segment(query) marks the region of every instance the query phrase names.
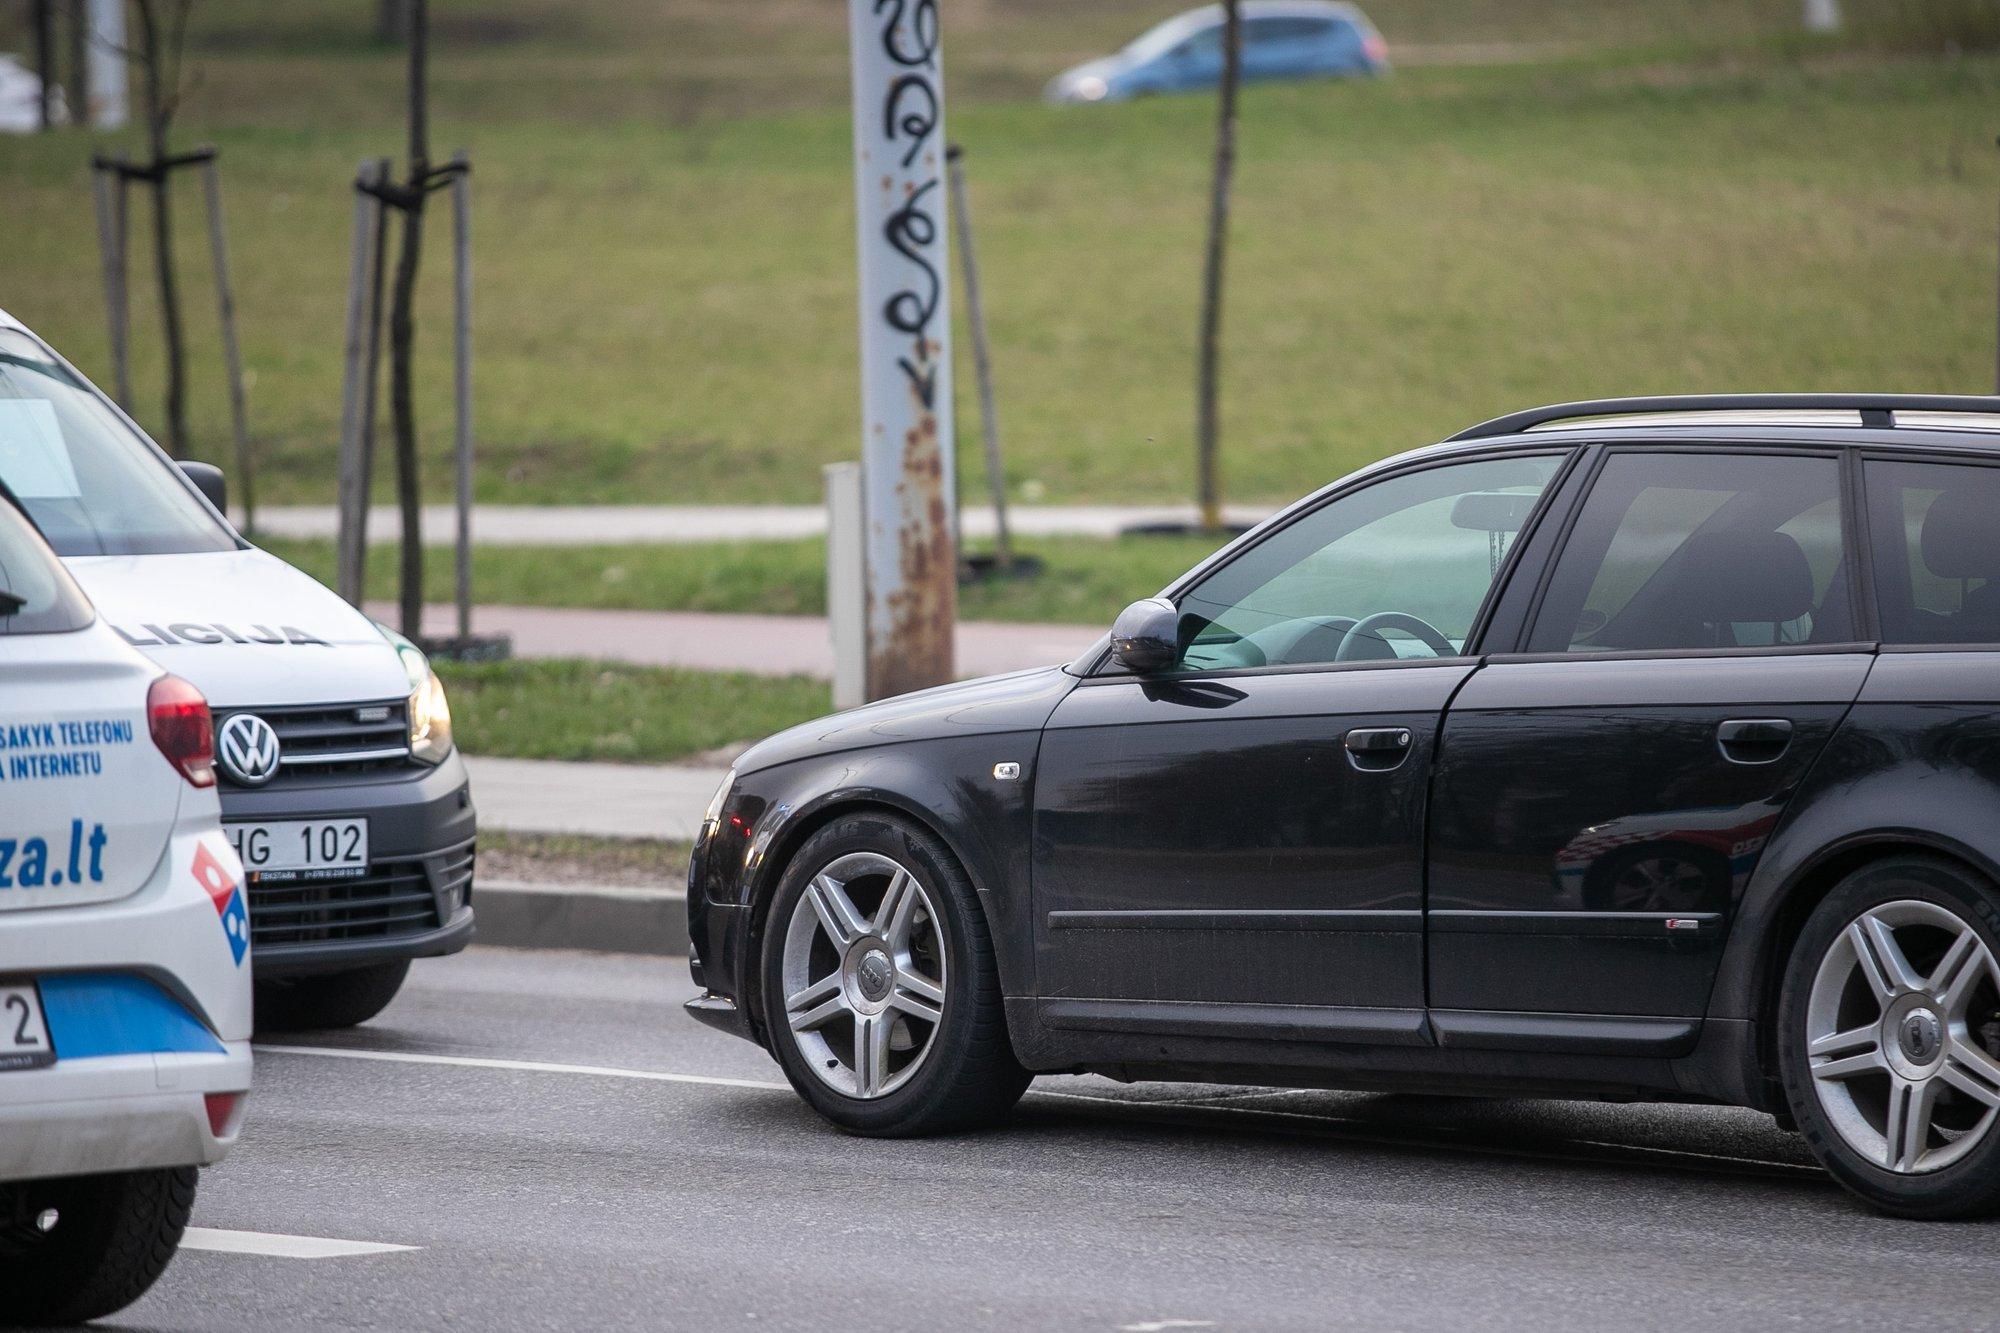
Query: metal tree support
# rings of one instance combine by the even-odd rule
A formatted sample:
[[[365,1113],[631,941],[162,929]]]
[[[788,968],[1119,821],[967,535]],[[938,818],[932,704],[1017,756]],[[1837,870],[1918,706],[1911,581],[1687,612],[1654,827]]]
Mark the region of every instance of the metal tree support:
[[[1007,516],[1006,486],[981,289],[966,186],[962,148],[954,143],[947,150],[953,220],[961,261],[968,324],[972,339],[984,451],[996,524],[996,566],[1002,574],[1012,571],[1014,560]]]
[[[471,530],[473,451],[471,381],[471,306],[469,160],[462,151],[452,157],[452,184],[454,263],[454,399],[456,527],[455,558],[456,637],[461,645],[471,643]]]
[[[363,186],[381,183],[387,172],[386,160],[364,161],[357,171],[347,306],[338,483],[337,591],[347,601],[359,607],[365,592],[366,527],[371,485],[372,426],[379,323],[381,278],[380,252],[385,213],[379,197]]]
[[[239,494],[245,534],[255,532],[255,488],[245,389],[235,316],[235,305],[229,271],[218,168],[213,148],[203,165],[203,184],[221,331],[224,346],[228,393],[231,411]]]
[[[854,154],[857,204],[864,474],[867,662],[866,693],[872,700],[952,680],[957,565],[954,535],[954,462],[945,213],[943,101],[937,0],[850,0]]]
[[[127,229],[127,186],[123,174],[93,169],[93,191],[101,254],[116,402],[129,413],[133,410],[128,348],[127,266],[126,251]]]

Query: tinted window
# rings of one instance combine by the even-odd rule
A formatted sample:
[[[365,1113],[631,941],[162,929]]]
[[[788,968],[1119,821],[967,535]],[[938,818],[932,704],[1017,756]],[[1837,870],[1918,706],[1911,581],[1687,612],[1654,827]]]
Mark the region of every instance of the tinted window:
[[[2000,643],[2000,470],[1978,466],[1871,461],[1864,464],[1882,638],[1891,643]]]
[[[1558,560],[1528,646],[1536,652],[1707,649],[1850,641],[1853,636],[1843,555],[1838,463],[1828,457],[1629,453],[1611,456],[1599,475]]]
[[[92,609],[46,544],[12,504],[0,497],[0,635],[63,632],[87,627],[93,617]]]
[[[1280,43],[1320,41],[1328,36],[1331,30],[1327,23],[1321,20],[1273,18],[1247,20],[1244,26],[1245,43],[1257,42]]]
[[[170,464],[35,341],[16,331],[0,329],[0,475],[59,554],[74,555],[219,551],[234,549],[234,540],[182,483]]]
[[[1560,454],[1441,466],[1376,482],[1317,509],[1205,578],[1180,601],[1185,670],[1446,656],[1460,651],[1504,557],[1560,463]],[[1373,617],[1358,636],[1348,632]]]

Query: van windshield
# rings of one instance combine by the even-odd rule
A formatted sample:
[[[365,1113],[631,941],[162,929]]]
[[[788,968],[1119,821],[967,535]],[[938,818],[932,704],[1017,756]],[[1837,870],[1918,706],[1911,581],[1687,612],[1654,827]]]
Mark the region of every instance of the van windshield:
[[[71,631],[90,625],[94,612],[65,570],[14,506],[0,495],[0,636]]]
[[[182,482],[168,463],[100,398],[33,339],[18,330],[0,329],[0,476],[57,552],[64,556],[204,552],[236,549],[233,537]]]

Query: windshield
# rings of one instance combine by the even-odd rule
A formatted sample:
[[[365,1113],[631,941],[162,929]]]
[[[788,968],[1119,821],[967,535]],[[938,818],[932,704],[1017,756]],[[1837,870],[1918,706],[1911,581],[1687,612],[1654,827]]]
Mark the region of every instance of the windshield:
[[[159,455],[100,398],[33,339],[16,330],[0,329],[0,476],[59,554],[65,556],[223,551],[235,549],[236,542]]]
[[[80,629],[92,622],[92,609],[53,554],[15,507],[0,495],[0,635],[65,632]]]
[[[1212,7],[1185,13],[1165,21],[1133,40],[1123,51],[1134,63],[1141,63],[1163,55],[1191,35],[1216,25],[1220,14],[1218,9]]]

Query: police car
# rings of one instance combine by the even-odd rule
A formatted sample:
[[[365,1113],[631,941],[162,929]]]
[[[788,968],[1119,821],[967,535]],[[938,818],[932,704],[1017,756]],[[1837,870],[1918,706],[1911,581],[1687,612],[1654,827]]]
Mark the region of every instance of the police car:
[[[119,409],[29,331],[0,311],[0,474],[110,625],[148,657],[199,687],[214,705],[222,818],[246,865],[260,1028],[349,1026],[374,1017],[399,989],[412,958],[455,953],[472,937],[473,809],[464,764],[455,751],[443,688],[419,649],[375,624],[313,579],[244,541],[225,521],[222,473],[201,463],[174,464]]]
[[[163,1270],[185,1228],[199,1167],[219,1160],[235,1140],[251,1075],[250,933],[240,863],[220,827],[209,710],[198,690],[139,655],[99,618],[55,557],[0,489],[0,1323],[67,1324],[104,1315],[135,1300]]]

